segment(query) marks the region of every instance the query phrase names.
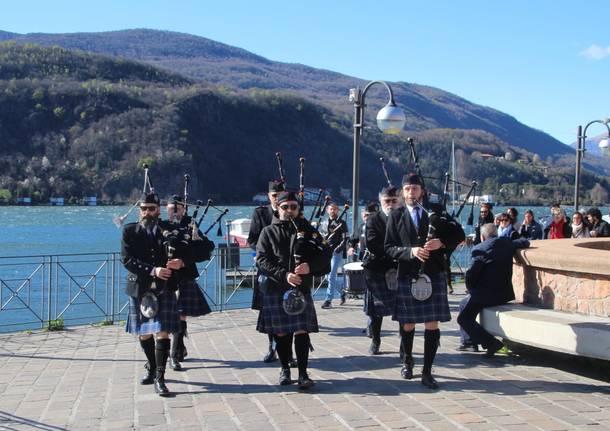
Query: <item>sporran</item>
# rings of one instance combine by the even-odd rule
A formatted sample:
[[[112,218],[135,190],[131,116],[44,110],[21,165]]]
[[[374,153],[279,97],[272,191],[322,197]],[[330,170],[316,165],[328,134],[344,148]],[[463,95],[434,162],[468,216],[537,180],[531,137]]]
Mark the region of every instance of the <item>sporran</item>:
[[[413,279],[411,285],[411,293],[414,299],[420,301],[424,301],[428,299],[432,296],[432,285],[431,280],[426,274],[422,273],[418,277],[417,279]]]

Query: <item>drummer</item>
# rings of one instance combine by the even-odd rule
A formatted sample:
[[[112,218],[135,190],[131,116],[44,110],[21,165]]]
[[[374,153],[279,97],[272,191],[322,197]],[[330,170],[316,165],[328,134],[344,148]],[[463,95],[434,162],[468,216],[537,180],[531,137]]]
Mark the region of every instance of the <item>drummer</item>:
[[[384,243],[387,219],[391,211],[399,208],[401,204],[397,188],[388,186],[383,188],[379,194],[379,200],[381,204],[381,210],[369,215],[366,222],[365,237],[365,243],[366,249],[363,260],[364,274],[366,285],[366,290],[364,304],[364,311],[370,320],[370,332],[372,340],[369,349],[370,355],[376,355],[380,353],[381,332],[383,317],[392,315],[394,309],[396,289],[396,262],[385,254]],[[388,286],[386,279],[390,282]]]

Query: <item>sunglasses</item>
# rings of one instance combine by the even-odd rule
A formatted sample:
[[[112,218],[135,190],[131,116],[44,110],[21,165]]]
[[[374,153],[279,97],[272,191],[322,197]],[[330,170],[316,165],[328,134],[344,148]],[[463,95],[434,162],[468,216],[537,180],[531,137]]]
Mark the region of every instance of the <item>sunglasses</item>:
[[[510,220],[509,219],[503,218],[498,221],[502,222],[506,222]]]
[[[151,212],[156,210],[158,208],[155,206],[140,206],[140,211],[144,212],[147,211],[151,211]]]
[[[387,198],[382,200],[384,201],[382,202],[387,203],[396,203],[398,200],[395,198]]]
[[[297,210],[298,208],[298,204],[284,204],[279,206],[280,208],[281,209],[285,211],[290,210]]]
[[[272,193],[269,195],[273,198],[277,198],[278,194],[279,193]]]

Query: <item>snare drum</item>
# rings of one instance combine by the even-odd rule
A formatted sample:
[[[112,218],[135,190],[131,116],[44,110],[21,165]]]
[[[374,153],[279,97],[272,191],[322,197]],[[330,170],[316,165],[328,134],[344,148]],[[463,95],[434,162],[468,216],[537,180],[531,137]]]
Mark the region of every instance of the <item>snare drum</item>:
[[[346,293],[354,295],[359,295],[364,293],[366,287],[363,267],[361,262],[352,262],[344,265],[343,268],[345,279],[346,280],[345,289]]]

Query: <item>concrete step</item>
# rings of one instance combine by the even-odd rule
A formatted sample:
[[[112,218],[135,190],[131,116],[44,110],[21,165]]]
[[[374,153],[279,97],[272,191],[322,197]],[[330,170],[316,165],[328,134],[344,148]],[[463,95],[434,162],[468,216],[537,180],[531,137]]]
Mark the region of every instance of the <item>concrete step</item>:
[[[605,318],[530,307],[524,305],[511,303],[506,305],[491,307],[484,309],[480,316],[482,326],[492,334],[522,344],[554,351],[610,361],[610,319]]]

